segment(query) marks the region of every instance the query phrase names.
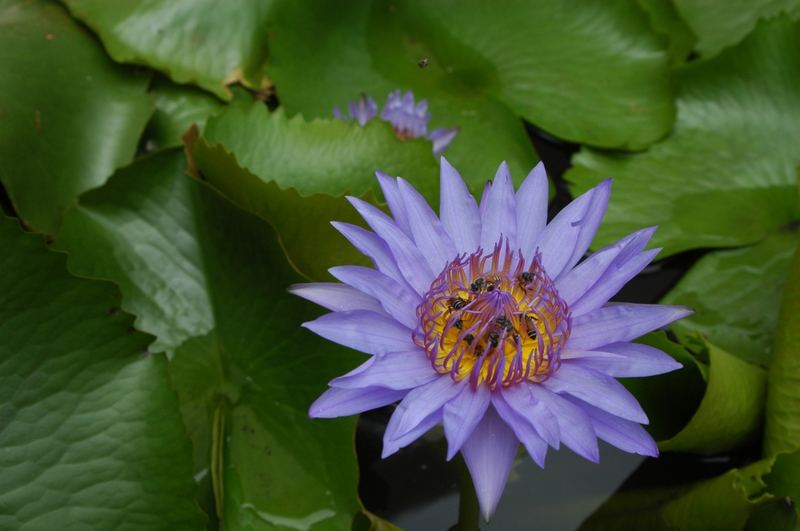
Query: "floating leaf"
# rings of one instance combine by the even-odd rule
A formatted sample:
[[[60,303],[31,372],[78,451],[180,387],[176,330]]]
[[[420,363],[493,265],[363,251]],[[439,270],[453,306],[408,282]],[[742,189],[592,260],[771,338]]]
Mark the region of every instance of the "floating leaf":
[[[800,145],[795,140],[800,134],[800,61],[797,54],[800,49],[800,24],[782,17],[763,23],[743,42],[711,60],[689,64],[679,69],[677,121],[672,135],[642,154],[626,155],[606,153],[586,148],[573,158],[573,167],[565,177],[575,183],[574,192],[579,193],[611,175],[614,179],[614,194],[595,244],[601,246],[645,225],[661,225],[652,243],[664,247],[662,257],[691,248],[740,246],[757,242],[789,225],[800,217],[800,211],[794,190],[796,165],[800,160]]]
[[[667,36],[670,43],[669,49],[672,64],[680,64],[685,60],[693,49],[696,38],[673,4],[673,0],[639,0],[639,4],[647,13],[654,30]]]
[[[766,371],[762,368],[748,363],[706,341],[709,361],[708,383],[703,399],[694,415],[685,427],[673,437],[658,444],[662,451],[677,451],[710,454],[731,450],[753,440],[757,435],[762,424],[766,390]]]
[[[182,153],[175,149],[144,158],[116,174],[106,186],[82,196],[80,206],[68,215],[60,245],[70,251],[70,268],[82,274],[114,279],[124,291],[123,304],[138,316],[138,326],[157,334],[162,348],[177,348],[169,370],[180,397],[184,418],[195,445],[196,473],[214,486],[215,506],[225,528],[287,526],[320,521],[320,529],[346,529],[360,508],[356,493],[357,470],[353,446],[354,419],[311,421],[306,410],[330,378],[357,363],[354,354],[328,344],[298,326],[316,315],[310,305],[288,294],[286,287],[300,278],[288,268],[270,225],[232,205],[201,183],[188,178]]]
[[[792,453],[782,453],[775,456],[774,464],[769,474],[764,479],[770,492],[776,496],[783,497],[785,502],[788,501],[794,510],[798,510],[795,505],[800,498],[800,452],[796,451]]]
[[[315,120],[308,122],[298,115],[288,120],[282,109],[270,114],[262,104],[232,106],[219,116],[209,120],[203,136],[190,149],[201,176],[237,204],[270,222],[276,229],[290,261],[304,274],[313,278],[324,278],[330,266],[363,261],[342,236],[331,227],[330,220],[360,223],[354,210],[342,196],[348,194],[369,198],[379,190],[374,173],[378,170],[405,177],[430,199],[438,198],[438,166],[425,140],[399,142],[388,124],[378,121],[371,122],[365,127],[333,120]]]
[[[4,65],[0,83],[0,178],[19,214],[29,227],[51,234],[56,232],[63,212],[82,191],[101,185],[118,168],[131,160],[150,113],[151,103],[146,91],[149,76],[135,73],[110,61],[94,38],[56,3],[42,1],[3,0],[0,4],[0,64]]]
[[[784,233],[770,237],[751,247],[710,253],[701,258],[697,263],[664,299],[663,303],[686,305],[696,310],[695,314],[674,324],[673,329],[685,341],[698,332],[723,349],[747,361],[766,366],[770,362],[772,337],[778,318],[778,304],[791,259],[798,240],[796,234]]]
[[[691,0],[673,0],[676,9],[698,37],[697,50],[704,57],[710,57],[715,55],[724,48],[738,43],[753,30],[760,19],[767,19],[775,16],[783,12],[789,12],[800,8],[800,4],[795,0],[743,0],[721,4],[713,2],[699,2]]]
[[[151,91],[155,100],[155,111],[146,129],[147,148],[152,151],[182,145],[182,135],[194,124],[202,128],[209,116],[218,112],[222,107],[222,103],[216,98],[195,88],[179,86],[162,79],[157,79],[153,84]]]
[[[152,337],[132,329],[132,316],[119,311],[119,291],[110,283],[76,279],[65,272],[65,256],[46,250],[42,238],[23,233],[13,220],[0,219],[0,241],[4,250],[0,258],[0,398],[3,422],[0,426],[0,465],[4,473],[0,488],[1,526],[5,529],[201,529],[205,517],[193,502],[195,484],[192,478],[191,447],[181,424],[176,395],[170,390],[164,356],[145,353]]]
[[[734,469],[714,478],[671,486],[624,489],[613,496],[581,526],[580,530],[626,531],[632,529],[646,529],[653,531],[679,530],[684,531],[728,530],[734,531],[743,529],[751,515],[765,503],[770,503],[774,498],[765,491],[763,475],[769,472],[773,460],[765,459],[739,469]]]
[[[764,455],[773,455],[779,452],[794,452],[800,447],[800,378],[800,247],[798,247],[791,265],[789,274],[783,291],[779,322],[775,333],[773,358],[769,373],[764,444]],[[795,498],[800,502],[800,489],[797,489]]]
[[[562,138],[608,147],[643,148],[670,130],[674,115],[666,56],[660,38],[651,32],[646,15],[633,3],[601,3],[579,2],[569,8],[553,3],[516,2],[501,9],[479,2],[438,4],[435,9],[423,2],[376,2],[362,1],[323,5],[312,2],[285,1],[277,3],[269,23],[274,30],[268,71],[280,89],[280,100],[290,113],[301,113],[308,117],[329,117],[333,106],[341,106],[365,93],[383,103],[387,94],[394,89],[410,89],[430,103],[433,127],[461,127],[458,135],[445,153],[475,191],[480,189],[501,160],[507,160],[514,175],[525,175],[536,161],[518,115],[547,131]]]
[[[671,437],[680,431],[696,412],[705,391],[707,367],[699,362],[680,344],[670,341],[664,332],[655,332],[636,341],[654,347],[668,354],[684,366],[680,370],[646,378],[624,378],[620,380],[636,397],[646,412],[650,421],[646,428],[656,440],[663,440]],[[676,389],[681,389],[677,394]]]
[[[114,60],[145,65],[161,71],[177,83],[193,83],[225,99],[232,98],[227,85],[238,81],[254,89],[264,88],[268,83],[264,73],[264,65],[268,55],[267,34],[264,28],[270,3],[257,0],[220,1],[212,0],[143,0],[121,3],[98,0],[64,0],[73,14],[96,32]]]

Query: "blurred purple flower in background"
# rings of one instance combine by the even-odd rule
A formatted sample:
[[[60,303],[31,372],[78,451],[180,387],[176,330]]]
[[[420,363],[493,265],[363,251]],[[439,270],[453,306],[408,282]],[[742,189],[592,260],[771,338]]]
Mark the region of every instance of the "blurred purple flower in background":
[[[423,137],[433,142],[433,150],[435,155],[441,154],[453,140],[458,132],[458,128],[440,128],[428,133],[428,127],[431,117],[426,99],[416,103],[412,92],[408,91],[403,95],[399,89],[389,94],[386,104],[380,114],[381,119],[391,123],[398,137],[404,139]],[[335,118],[343,120],[354,120],[363,127],[369,120],[379,115],[376,100],[363,94],[357,101],[348,103],[346,115],[338,107],[334,107],[333,112]]]
[[[290,291],[333,311],[303,325],[324,338],[371,355],[362,366],[330,382],[330,387],[310,408],[311,417],[336,417],[356,414],[399,401],[385,432],[383,456],[387,457],[442,422],[448,443],[448,460],[460,451],[470,471],[484,517],[488,519],[498,503],[520,443],[536,463],[543,467],[547,450],[562,443],[590,461],[599,461],[598,438],[628,452],[651,456],[659,454],[655,442],[641,426],[649,421],[637,401],[614,377],[639,377],[665,373],[681,366],[668,355],[652,347],[630,341],[690,314],[684,307],[607,302],[621,287],[651,262],[660,249],[644,250],[655,229],[640,230],[580,261],[592,241],[610,200],[611,181],[605,181],[573,201],[547,224],[548,184],[542,163],[535,167],[516,192],[506,163],[502,164],[478,205],[458,173],[443,157],[441,161],[441,203],[439,217],[408,182],[377,173],[392,217],[360,199],[348,198],[373,231],[344,223],[333,224],[360,252],[372,259],[376,268],[357,266],[332,267],[331,274],[343,283],[295,284]],[[397,95],[382,111],[391,120],[406,103]],[[418,104],[415,117],[426,120],[426,108]],[[367,99],[362,109],[376,107]],[[351,113],[358,120],[362,107]]]

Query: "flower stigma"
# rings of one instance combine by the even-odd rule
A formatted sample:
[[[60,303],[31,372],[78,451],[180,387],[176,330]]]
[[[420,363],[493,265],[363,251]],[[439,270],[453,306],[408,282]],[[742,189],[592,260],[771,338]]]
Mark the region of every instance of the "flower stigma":
[[[456,382],[468,378],[473,389],[483,383],[493,390],[500,386],[506,387],[526,381],[542,382],[558,369],[560,362],[560,351],[570,335],[571,325],[569,309],[559,296],[553,282],[544,270],[538,252],[527,265],[521,251],[513,253],[507,244],[497,243],[491,253],[486,254],[481,249],[469,255],[461,255],[450,262],[433,282],[417,309],[419,324],[414,334],[414,342],[425,350],[435,370],[443,375],[449,373]]]

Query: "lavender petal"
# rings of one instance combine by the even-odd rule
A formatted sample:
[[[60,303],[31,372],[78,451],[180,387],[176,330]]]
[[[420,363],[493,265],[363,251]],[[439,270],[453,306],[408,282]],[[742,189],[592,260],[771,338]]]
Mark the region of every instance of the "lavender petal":
[[[501,394],[495,394],[492,398],[492,403],[495,409],[500,416],[512,430],[516,436],[523,445],[529,455],[537,465],[544,468],[548,448],[548,444],[538,433],[530,422],[510,406]]]
[[[567,348],[578,350],[594,350],[607,344],[633,340],[647,333],[665,326],[672,322],[692,314],[692,310],[679,306],[620,303],[621,304],[611,304],[573,319],[571,334],[567,343]]]
[[[397,227],[395,223],[379,210],[366,202],[353,197],[347,197],[372,229],[385,241],[395,258],[397,264],[404,277],[415,291],[421,295],[427,291],[434,276],[425,258],[410,238]]]
[[[371,357],[363,364],[349,373],[336,378],[328,384],[332,387],[347,389],[354,389],[368,387],[381,387],[396,390],[412,389],[426,384],[439,377],[423,350],[416,349],[410,351],[394,352],[379,356]]]
[[[412,443],[442,421],[442,409],[439,408],[424,419],[413,429],[401,436],[395,439],[389,440],[384,436],[382,453],[381,457],[385,458],[395,453],[400,449]]]
[[[590,351],[584,351],[565,349],[561,354],[562,360],[570,360],[571,363],[596,370],[614,377],[641,377],[661,374],[679,369],[683,366],[667,354],[656,348],[647,345],[625,342],[604,345],[600,350]]]
[[[401,196],[409,216],[409,223],[414,242],[427,260],[432,271],[437,272],[441,271],[447,263],[454,259],[456,255],[456,250],[450,237],[445,230],[441,222],[422,196],[406,181],[398,178],[398,184]]]
[[[516,195],[516,211],[517,243],[524,256],[533,256],[537,239],[546,225],[548,206],[548,180],[543,163],[539,162],[528,175],[521,185]]]
[[[519,442],[513,432],[491,407],[463,446],[461,451],[472,477],[482,514],[487,521],[494,512],[503,492],[508,476],[516,456]]]
[[[383,307],[376,299],[350,286],[338,283],[306,283],[289,286],[288,291],[307,300],[333,311],[367,310],[378,313],[384,313]]]
[[[371,387],[369,388],[349,389],[329,388],[312,404],[309,410],[309,416],[313,418],[333,418],[347,416],[361,413],[365,411],[378,408],[397,401],[403,398],[407,392],[403,390],[392,390],[384,388]]]
[[[593,429],[590,417],[580,407],[576,406],[564,397],[550,391],[541,385],[532,384],[529,388],[533,397],[546,405],[558,420],[561,442],[579,455],[593,462],[599,462],[599,450],[596,435]]]
[[[407,212],[399,190],[397,180],[384,173],[379,171],[376,174],[385,199],[388,205],[395,223],[407,236],[412,237],[409,224]]]
[[[505,238],[512,249],[516,248],[516,209],[513,184],[507,163],[503,162],[499,167],[490,189],[486,198],[486,206],[481,216],[481,248],[486,249],[492,249],[501,239]]]
[[[570,399],[587,413],[591,419],[593,428],[599,438],[624,451],[641,455],[655,457],[659,455],[658,447],[653,439],[642,426],[634,422],[625,420],[578,400]]]
[[[389,441],[399,438],[415,428],[418,424],[435,411],[442,408],[446,403],[457,395],[466,382],[455,382],[448,376],[440,375],[437,379],[423,386],[416,388],[409,392],[394,412],[386,428],[385,439]]]
[[[543,265],[551,278],[557,278],[563,271],[568,270],[578,261],[587,248],[599,224],[600,218],[605,209],[610,191],[610,181],[605,181],[577,198],[560,211],[550,223],[543,230],[536,244],[542,254]],[[603,207],[599,215],[591,209]],[[586,247],[582,247],[585,242]]]
[[[501,393],[502,401],[530,424],[541,438],[557,450],[559,446],[560,432],[557,419],[545,404],[533,398],[529,389],[530,385],[526,383],[502,389]]]
[[[640,253],[625,262],[619,263],[615,261],[590,289],[570,307],[571,313],[574,317],[596,310],[604,305],[630,280],[640,272],[653,260],[661,250],[658,248]]]
[[[439,156],[452,142],[457,135],[460,129],[456,127],[457,128],[439,128],[432,131],[427,137],[433,144],[433,151],[435,156]]]
[[[329,340],[365,353],[378,355],[392,352],[413,350],[416,346],[413,341],[411,331],[390,317],[373,312],[361,310],[329,313],[309,322],[303,323],[302,326]]]
[[[474,389],[470,385],[465,385],[459,394],[444,405],[443,414],[444,431],[448,442],[447,460],[452,459],[461,448],[483,417],[490,403],[491,393],[487,387],[482,385]]]
[[[474,198],[469,192],[462,178],[456,169],[452,167],[446,159],[442,157],[440,163],[441,202],[440,207],[441,222],[450,236],[458,254],[471,253],[478,249],[480,241],[480,215],[477,204]]]
[[[569,360],[564,360],[560,368],[549,378],[541,384],[554,393],[571,395],[617,416],[647,425],[648,419],[635,397],[623,386],[613,378],[592,369],[582,367]]]
[[[370,296],[377,300],[381,309],[408,328],[413,330],[417,325],[416,307],[420,304],[421,299],[419,295],[404,285],[374,269],[361,266],[338,266],[328,270],[334,277],[357,290]]]
[[[612,263],[619,260],[623,262],[627,260],[621,260],[620,256],[636,254],[642,251],[654,232],[653,227],[630,234],[617,242],[594,253],[581,263],[569,271],[562,274],[556,281],[556,285],[560,297],[570,306],[591,289],[607,270]],[[636,251],[630,253],[631,248]]]
[[[339,222],[331,222],[332,226],[338,231],[360,252],[371,259],[378,270],[397,281],[405,285],[409,285],[401,272],[387,244],[377,235],[358,226],[347,223]]]

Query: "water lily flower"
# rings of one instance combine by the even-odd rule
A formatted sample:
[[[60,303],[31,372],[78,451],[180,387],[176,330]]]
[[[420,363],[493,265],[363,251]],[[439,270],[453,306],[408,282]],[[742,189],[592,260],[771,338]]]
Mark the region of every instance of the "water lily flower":
[[[655,443],[641,425],[649,421],[639,403],[614,377],[641,377],[672,371],[681,365],[660,350],[630,341],[692,313],[686,307],[608,302],[610,298],[657,256],[659,249],[644,249],[655,229],[646,227],[583,259],[605,212],[612,187],[609,179],[574,200],[547,223],[548,178],[540,162],[515,192],[508,166],[503,162],[478,204],[457,172],[443,157],[441,161],[441,201],[439,217],[407,181],[377,173],[392,216],[357,198],[348,198],[372,230],[345,223],[332,223],[357,249],[373,261],[375,267],[343,266],[329,270],[342,283],[314,283],[291,286],[292,292],[333,311],[302,326],[329,340],[371,355],[364,364],[330,382],[330,387],[311,405],[310,416],[329,418],[356,414],[399,401],[384,434],[383,457],[391,455],[440,423],[448,443],[447,459],[460,452],[469,468],[484,517],[488,519],[498,503],[520,443],[536,463],[543,467],[548,447],[558,448],[561,443],[592,462],[599,461],[598,438],[628,452],[651,456],[659,454]]]
[[[403,94],[399,89],[389,94],[388,99],[380,114],[381,119],[391,123],[398,137],[404,139],[423,137],[432,141],[434,154],[438,155],[445,150],[455,137],[458,132],[458,128],[440,128],[428,133],[428,127],[431,117],[426,99],[416,103],[413,94],[410,90]],[[338,107],[334,107],[333,114],[337,119],[348,120],[355,120],[359,125],[363,126],[370,120],[379,115],[377,103],[374,99],[363,94],[357,101],[348,103],[347,114],[343,113]]]

